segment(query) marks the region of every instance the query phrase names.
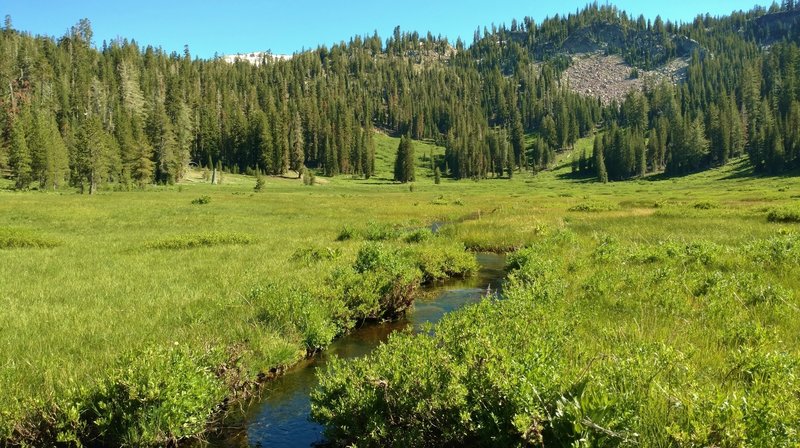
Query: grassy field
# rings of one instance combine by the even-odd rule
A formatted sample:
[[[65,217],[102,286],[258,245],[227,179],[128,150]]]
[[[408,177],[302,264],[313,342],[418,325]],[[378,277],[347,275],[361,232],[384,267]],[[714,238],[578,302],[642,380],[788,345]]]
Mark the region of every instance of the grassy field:
[[[268,178],[263,193],[253,193],[254,178],[225,174],[222,186],[194,183],[129,192],[105,192],[88,197],[70,192],[56,193],[0,191],[0,402],[0,438],[21,437],[20,422],[51,411],[70,414],[60,399],[73,396],[76,389],[91,389],[107,371],[119,371],[120,359],[156,347],[179,347],[193,353],[213,352],[218,346],[225,352],[208,356],[225,360],[234,346],[249,377],[296,361],[310,349],[308,337],[343,331],[346,323],[329,330],[327,321],[340,319],[341,309],[331,307],[332,294],[348,289],[329,288],[331,276],[354,263],[366,247],[385,252],[397,251],[419,263],[421,250],[457,256],[459,242],[474,250],[511,251],[544,240],[555,233],[570,231],[579,246],[593,249],[602,241],[614,241],[626,249],[669,243],[702,243],[726,254],[786,232],[798,233],[797,222],[768,223],[771,210],[798,210],[800,177],[750,177],[743,160],[698,175],[668,179],[655,178],[603,185],[570,175],[570,153],[562,154],[557,168],[534,177],[523,173],[510,180],[462,181],[446,180],[435,186],[426,156],[444,149],[417,143],[417,181],[413,188],[389,182],[397,139],[377,134],[376,176],[368,181],[341,176],[310,187],[294,179]],[[800,346],[797,307],[799,286],[796,267],[787,270],[793,277],[781,277],[781,270],[766,275],[761,284],[778,283],[788,307],[770,323],[788,353],[796,357]],[[629,322],[632,316],[653,310],[602,302],[587,308],[601,316],[596,331],[611,331],[616,318]],[[398,234],[437,221],[456,221],[421,245],[406,243]],[[580,255],[574,266],[577,285],[585,283],[603,262]],[[698,356],[727,354],[697,341]],[[607,293],[630,291],[623,278],[607,286]],[[69,417],[62,438],[69,438],[82,419]],[[289,296],[296,302],[273,310],[269,300]],[[660,338],[667,338],[672,327],[667,323],[652,330]],[[366,236],[338,241],[345,228]],[[730,269],[751,269],[752,264],[733,262]],[[182,434],[156,435],[150,438],[162,441]],[[364,242],[384,234],[384,243]],[[208,197],[207,204],[192,204],[200,197]],[[559,248],[550,248],[550,255],[559,258]],[[657,297],[660,286],[654,283],[651,294]],[[277,293],[253,293],[256,287]],[[624,270],[624,259],[611,259]],[[359,307],[349,303],[342,306],[350,311]],[[690,342],[701,334],[687,333]],[[299,320],[285,314],[303,315]]]

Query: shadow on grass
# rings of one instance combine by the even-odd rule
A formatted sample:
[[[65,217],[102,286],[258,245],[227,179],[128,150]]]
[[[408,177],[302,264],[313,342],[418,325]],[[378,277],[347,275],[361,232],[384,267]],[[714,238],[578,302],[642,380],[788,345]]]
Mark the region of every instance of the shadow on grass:
[[[593,183],[597,183],[597,176],[591,173],[580,173],[566,172],[564,173],[556,174],[556,178],[560,180],[570,180],[576,183],[588,184]]]

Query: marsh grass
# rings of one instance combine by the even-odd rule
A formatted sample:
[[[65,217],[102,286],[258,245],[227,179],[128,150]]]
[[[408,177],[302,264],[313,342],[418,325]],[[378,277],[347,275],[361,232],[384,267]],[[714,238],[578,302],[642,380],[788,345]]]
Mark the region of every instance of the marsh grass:
[[[244,245],[253,243],[254,239],[249,235],[237,233],[213,232],[206,233],[183,235],[167,238],[151,242],[146,244],[147,249],[166,250],[173,250],[192,249],[202,247],[209,247],[227,245]]]

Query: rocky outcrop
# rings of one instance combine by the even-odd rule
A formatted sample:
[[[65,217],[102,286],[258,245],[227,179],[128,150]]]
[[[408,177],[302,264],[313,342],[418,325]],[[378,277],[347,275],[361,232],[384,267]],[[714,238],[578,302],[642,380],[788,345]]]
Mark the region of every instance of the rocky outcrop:
[[[633,67],[625,63],[621,57],[616,55],[606,56],[598,52],[573,56],[572,65],[565,71],[564,78],[570,89],[580,94],[597,97],[605,104],[609,104],[614,100],[621,102],[630,91],[641,91],[647,84],[654,85],[664,81],[675,84],[685,79],[688,65],[688,58],[676,58],[658,69],[649,71],[637,69],[638,77],[631,76],[634,71]]]

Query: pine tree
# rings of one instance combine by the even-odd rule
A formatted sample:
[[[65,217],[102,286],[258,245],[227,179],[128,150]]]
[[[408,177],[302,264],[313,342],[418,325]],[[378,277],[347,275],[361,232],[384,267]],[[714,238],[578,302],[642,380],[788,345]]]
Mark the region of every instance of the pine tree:
[[[584,147],[581,152],[578,162],[578,171],[582,173],[586,172],[588,167],[588,164],[586,150]]]
[[[42,188],[51,189],[57,189],[67,183],[69,172],[69,158],[66,146],[58,130],[55,117],[44,111],[36,112],[33,140],[32,144],[39,148],[37,165],[35,169],[37,180]]]
[[[437,165],[434,169],[434,182],[437,186],[438,185],[441,183],[441,174],[440,170],[438,166]]]
[[[10,131],[10,140],[9,163],[15,182],[16,189],[27,189],[32,181],[31,156],[25,137],[24,129],[25,125],[19,115],[16,119],[12,119]]]
[[[394,180],[403,183],[411,182],[415,180],[415,166],[414,162],[415,158],[413,145],[409,137],[403,136],[400,141],[396,155],[394,173]]]
[[[523,124],[519,114],[516,109],[514,109],[512,121],[511,136],[511,143],[513,150],[514,158],[514,162],[517,167],[521,167],[523,162],[522,161],[524,153],[524,141],[525,137]]]
[[[362,148],[361,159],[361,172],[365,179],[369,179],[374,173],[375,144],[372,138],[372,130],[367,128],[361,135],[362,142],[361,144]]]
[[[295,112],[292,122],[290,140],[291,151],[290,168],[298,173],[298,180],[301,176],[300,171],[305,162],[304,145],[303,131],[301,119],[299,113]]]
[[[602,183],[608,183],[608,175],[605,163],[604,154],[603,138],[600,136],[596,136],[594,142],[594,146],[593,150],[598,179]]]
[[[78,132],[74,163],[75,181],[84,192],[88,184],[88,194],[94,194],[108,174],[107,151],[108,153],[107,139],[100,120],[96,115],[84,120]]]

